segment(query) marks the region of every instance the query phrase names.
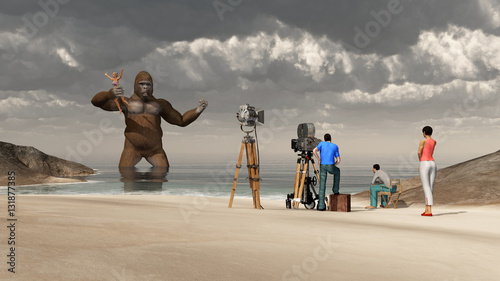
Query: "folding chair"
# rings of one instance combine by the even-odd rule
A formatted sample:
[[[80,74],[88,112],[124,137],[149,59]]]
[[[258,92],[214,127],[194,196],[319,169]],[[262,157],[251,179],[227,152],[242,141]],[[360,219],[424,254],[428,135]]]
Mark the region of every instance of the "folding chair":
[[[391,203],[392,201],[393,207],[393,208],[397,208],[397,204],[399,200],[399,198],[402,192],[402,186],[401,179],[391,179],[390,184],[391,188],[388,188],[388,191],[380,191],[379,193],[381,196],[381,203],[383,199],[385,204],[385,208],[389,208],[389,203]],[[385,202],[385,197],[382,195],[386,195],[388,199],[388,202]],[[393,188],[396,187],[396,190],[393,192],[391,192],[392,188]],[[394,201],[394,197],[397,193],[397,197]]]

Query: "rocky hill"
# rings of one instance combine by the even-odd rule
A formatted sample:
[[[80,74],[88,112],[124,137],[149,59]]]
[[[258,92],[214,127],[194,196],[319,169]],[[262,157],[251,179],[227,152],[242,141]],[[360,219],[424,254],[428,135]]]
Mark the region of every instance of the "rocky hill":
[[[0,142],[0,186],[6,186],[8,182],[7,175],[8,171],[15,171],[15,180],[16,186],[21,185],[47,183],[52,183],[73,182],[84,181],[84,177],[95,173],[93,169],[78,163],[66,160],[46,154],[33,147],[25,146],[19,146],[4,142]]]
[[[434,205],[473,205],[500,204],[500,150],[493,153],[438,170],[434,187]],[[418,204],[424,204],[424,195],[419,177],[414,177],[403,182],[403,193],[400,198],[407,204],[415,203]],[[366,198],[369,202],[369,191],[356,194],[355,197],[362,198]]]

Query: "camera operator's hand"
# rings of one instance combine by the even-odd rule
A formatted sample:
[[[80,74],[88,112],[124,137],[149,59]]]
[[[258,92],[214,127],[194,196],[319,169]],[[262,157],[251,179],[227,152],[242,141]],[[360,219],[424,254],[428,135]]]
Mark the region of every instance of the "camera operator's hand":
[[[124,96],[124,91],[122,87],[118,86],[119,87],[113,87],[111,90],[112,93],[114,94],[115,98],[122,97]]]
[[[205,110],[208,105],[208,101],[204,99],[200,99],[198,105],[197,110],[196,108],[196,113],[200,114],[201,113]]]
[[[313,151],[314,156],[317,158],[319,163],[321,163],[321,158],[318,154],[317,152],[320,151],[316,148],[314,148]]]

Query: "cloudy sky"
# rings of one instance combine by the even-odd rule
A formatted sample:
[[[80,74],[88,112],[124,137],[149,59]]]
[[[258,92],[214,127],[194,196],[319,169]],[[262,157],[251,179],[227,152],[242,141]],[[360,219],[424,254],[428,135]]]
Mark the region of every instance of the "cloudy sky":
[[[34,146],[47,153],[85,163],[105,160],[117,163],[123,146],[124,119],[118,112],[106,112],[91,105],[90,100],[97,92],[109,89],[112,84],[103,74],[125,69],[120,85],[131,95],[135,76],[141,70],[148,70],[154,78],[156,98],[167,98],[180,113],[195,107],[200,98],[208,99],[209,107],[196,122],[185,128],[175,127],[163,121],[164,147],[172,162],[200,157],[200,161],[209,161],[211,155],[237,156],[242,136],[235,115],[240,105],[248,103],[266,111],[266,123],[258,129],[262,155],[295,155],[290,148],[290,139],[295,138],[297,125],[306,122],[315,123],[318,138],[329,132],[340,147],[343,161],[389,157],[401,163],[414,161],[423,125],[433,126],[438,144],[436,155],[443,161],[462,160],[500,150],[500,1],[482,0],[399,1],[395,0],[338,1],[256,0],[97,1],[41,0],[37,1],[2,1],[0,8],[0,133],[2,141]]]

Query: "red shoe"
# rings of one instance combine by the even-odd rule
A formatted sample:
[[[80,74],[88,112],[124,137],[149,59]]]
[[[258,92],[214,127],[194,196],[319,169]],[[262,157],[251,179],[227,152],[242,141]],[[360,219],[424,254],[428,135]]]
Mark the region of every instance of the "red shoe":
[[[425,212],[420,215],[422,216],[432,216],[432,213],[426,214]]]

